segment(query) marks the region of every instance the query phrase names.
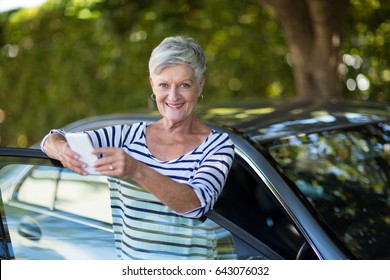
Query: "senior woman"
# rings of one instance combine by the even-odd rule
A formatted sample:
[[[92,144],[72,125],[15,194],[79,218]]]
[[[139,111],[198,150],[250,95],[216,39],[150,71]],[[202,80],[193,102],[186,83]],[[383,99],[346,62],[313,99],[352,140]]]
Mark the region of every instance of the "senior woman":
[[[152,96],[163,118],[151,124],[139,123],[107,127],[93,131],[85,131],[90,137],[96,154],[100,156],[93,167],[96,171],[108,177],[115,239],[118,258],[123,259],[229,259],[236,258],[230,234],[208,219],[204,218],[204,214],[212,208],[223,187],[234,157],[234,146],[227,134],[212,130],[201,121],[195,113],[195,108],[198,100],[202,95],[204,85],[205,57],[202,49],[194,39],[179,36],[165,38],[153,51],[149,61],[150,82],[153,92]],[[50,157],[60,160],[65,167],[86,176],[85,163],[78,160],[78,155],[70,149],[62,130],[51,130],[42,142],[42,150]]]

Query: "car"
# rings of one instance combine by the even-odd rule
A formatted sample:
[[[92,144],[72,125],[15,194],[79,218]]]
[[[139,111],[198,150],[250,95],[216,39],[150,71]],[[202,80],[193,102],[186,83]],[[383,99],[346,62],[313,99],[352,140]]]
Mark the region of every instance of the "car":
[[[237,259],[311,259],[318,260],[363,259],[367,260],[390,259],[390,138],[389,105],[376,106],[342,103],[284,109],[267,104],[262,106],[250,101],[249,105],[237,103],[232,106],[204,106],[199,109],[199,114],[211,128],[229,134],[235,146],[235,158],[225,186],[213,210],[209,211],[205,218],[227,231]],[[0,210],[2,216],[0,258],[5,259],[116,259],[110,209],[110,197],[106,177],[97,175],[80,176],[66,169],[57,161],[49,158],[36,146],[29,148],[0,148],[0,176],[1,198]],[[68,131],[82,131],[118,124],[129,124],[141,121],[151,123],[160,117],[155,114],[134,114],[129,113],[97,116],[77,121],[64,127]]]

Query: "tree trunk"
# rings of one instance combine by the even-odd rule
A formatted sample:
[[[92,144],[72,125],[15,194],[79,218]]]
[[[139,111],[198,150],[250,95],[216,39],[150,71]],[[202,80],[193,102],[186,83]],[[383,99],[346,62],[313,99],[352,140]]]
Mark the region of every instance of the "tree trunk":
[[[259,3],[270,7],[275,11],[277,18],[282,28],[287,45],[290,52],[295,82],[298,95],[298,101],[309,100],[321,103],[341,98],[342,90],[342,82],[340,78],[339,66],[341,62],[341,49],[342,33],[346,17],[346,13],[348,6],[348,0],[258,0]]]

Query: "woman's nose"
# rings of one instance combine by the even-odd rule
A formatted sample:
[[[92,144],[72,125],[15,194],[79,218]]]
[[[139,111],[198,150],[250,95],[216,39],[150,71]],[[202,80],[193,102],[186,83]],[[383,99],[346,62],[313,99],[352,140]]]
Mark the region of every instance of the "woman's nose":
[[[176,86],[172,86],[170,90],[169,94],[171,98],[176,99],[179,97],[179,92],[177,87]]]

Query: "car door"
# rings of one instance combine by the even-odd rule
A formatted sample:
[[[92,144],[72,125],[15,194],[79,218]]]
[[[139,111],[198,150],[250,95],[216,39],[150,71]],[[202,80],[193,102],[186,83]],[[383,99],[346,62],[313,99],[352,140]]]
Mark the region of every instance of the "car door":
[[[105,177],[96,175],[80,176],[62,167],[59,162],[48,158],[40,150],[32,149],[24,149],[0,148],[0,176],[1,198],[0,210],[2,215],[1,224],[1,240],[0,257],[4,259],[115,259],[115,243],[112,228],[109,195]],[[206,217],[218,224],[230,234],[236,254],[238,259],[283,259],[283,257],[242,228],[225,218],[217,212],[211,211]]]

